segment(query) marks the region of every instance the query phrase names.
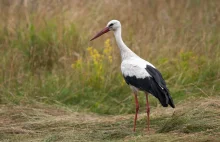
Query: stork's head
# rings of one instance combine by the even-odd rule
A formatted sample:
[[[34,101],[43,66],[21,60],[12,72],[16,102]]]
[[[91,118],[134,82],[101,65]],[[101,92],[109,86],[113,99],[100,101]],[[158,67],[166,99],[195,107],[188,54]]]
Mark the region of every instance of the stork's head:
[[[115,31],[120,28],[121,28],[121,23],[117,20],[112,20],[108,22],[107,26],[93,37],[90,41],[91,41],[106,33],[110,31]]]
[[[119,28],[121,28],[121,24],[120,21],[116,20],[112,20],[110,21],[109,21],[106,27],[108,27],[110,31],[115,31]]]

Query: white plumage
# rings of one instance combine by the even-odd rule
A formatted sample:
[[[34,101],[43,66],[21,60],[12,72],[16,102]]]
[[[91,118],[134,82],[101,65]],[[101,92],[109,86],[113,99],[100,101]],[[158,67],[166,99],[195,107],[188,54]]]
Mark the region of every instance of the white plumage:
[[[138,57],[132,57],[127,59],[126,59],[122,61],[121,65],[121,69],[123,76],[126,76],[124,77],[131,76],[129,77],[135,76],[137,78],[141,78],[143,79],[147,77],[151,77],[151,76],[146,70],[147,65],[151,66],[155,68],[152,64]]]

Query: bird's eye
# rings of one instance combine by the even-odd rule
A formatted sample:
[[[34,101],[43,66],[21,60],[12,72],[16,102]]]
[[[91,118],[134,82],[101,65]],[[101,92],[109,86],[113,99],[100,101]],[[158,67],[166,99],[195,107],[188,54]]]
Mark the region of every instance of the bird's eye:
[[[108,26],[111,27],[113,26],[113,23],[112,23]]]

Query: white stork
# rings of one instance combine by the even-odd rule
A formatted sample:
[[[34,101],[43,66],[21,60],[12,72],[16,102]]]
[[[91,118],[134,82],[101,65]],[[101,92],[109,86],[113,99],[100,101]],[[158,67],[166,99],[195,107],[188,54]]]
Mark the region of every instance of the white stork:
[[[133,92],[135,99],[136,107],[136,111],[134,121],[134,126],[133,130],[135,131],[136,125],[137,116],[139,108],[138,99],[137,97],[138,91],[143,91],[146,95],[146,108],[147,111],[148,129],[149,132],[149,126],[150,122],[149,118],[150,108],[148,101],[148,93],[152,94],[155,97],[159,100],[163,107],[167,107],[169,104],[172,108],[176,108],[171,97],[169,91],[163,78],[161,74],[152,64],[147,61],[144,60],[137,55],[128,48],[123,41],[121,35],[121,23],[117,20],[111,20],[104,29],[94,36],[90,41],[91,41],[107,32],[112,31],[114,32],[114,34],[118,47],[120,50],[120,52],[122,60],[121,67],[121,71],[126,82],[129,85]]]

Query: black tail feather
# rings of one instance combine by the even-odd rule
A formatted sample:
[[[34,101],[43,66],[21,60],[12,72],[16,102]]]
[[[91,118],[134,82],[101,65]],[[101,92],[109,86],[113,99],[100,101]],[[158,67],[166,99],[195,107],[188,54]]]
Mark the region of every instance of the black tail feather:
[[[171,107],[174,108],[175,108],[174,102],[173,101],[168,91],[169,102],[168,102]]]
[[[175,108],[175,106],[171,97],[169,93],[169,90],[166,88],[161,88],[157,83],[152,80],[151,85],[152,90],[151,91],[150,93],[157,98],[158,98],[158,99],[163,107],[168,107],[168,103],[172,108]]]

